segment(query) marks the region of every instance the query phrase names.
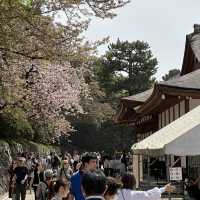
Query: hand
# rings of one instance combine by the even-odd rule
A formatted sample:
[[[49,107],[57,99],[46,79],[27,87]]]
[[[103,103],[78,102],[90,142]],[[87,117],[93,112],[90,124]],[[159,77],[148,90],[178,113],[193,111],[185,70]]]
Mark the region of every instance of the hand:
[[[24,184],[25,182],[25,180],[23,180],[22,179],[21,184]]]
[[[165,186],[165,191],[169,193],[171,193],[175,191],[175,186],[172,186],[170,183]]]

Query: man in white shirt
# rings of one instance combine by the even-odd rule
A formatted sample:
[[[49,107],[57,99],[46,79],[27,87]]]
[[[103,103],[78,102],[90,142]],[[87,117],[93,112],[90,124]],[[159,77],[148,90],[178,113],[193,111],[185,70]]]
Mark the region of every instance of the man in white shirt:
[[[130,173],[125,173],[127,174],[124,174],[121,181],[122,181],[123,186],[121,190],[119,191],[118,196],[118,200],[160,200],[161,198],[161,194],[165,192],[173,192],[175,189],[175,187],[170,184],[168,184],[165,186],[161,188],[153,188],[152,190],[144,191],[137,191],[133,190],[135,186],[136,183],[134,175]]]

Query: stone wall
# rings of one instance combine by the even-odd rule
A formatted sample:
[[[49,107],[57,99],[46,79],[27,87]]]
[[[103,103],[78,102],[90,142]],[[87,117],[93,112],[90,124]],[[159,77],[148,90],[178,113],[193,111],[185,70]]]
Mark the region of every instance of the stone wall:
[[[39,144],[32,142],[23,140],[19,141],[4,141],[0,140],[0,196],[6,192],[7,192],[8,188],[8,180],[9,178],[8,173],[9,163],[13,160],[11,159],[15,159],[18,154],[24,152],[36,152],[40,154],[47,154],[53,151],[59,152],[60,151],[59,147],[50,146],[41,144]]]

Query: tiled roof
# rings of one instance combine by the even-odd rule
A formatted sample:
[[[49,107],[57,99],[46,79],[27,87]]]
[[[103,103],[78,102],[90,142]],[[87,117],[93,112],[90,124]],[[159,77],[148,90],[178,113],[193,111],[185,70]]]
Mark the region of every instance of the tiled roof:
[[[185,75],[168,81],[162,82],[161,82],[157,85],[163,86],[174,87],[178,88],[189,89],[200,90],[200,69],[198,70],[197,70]]]
[[[145,91],[141,93],[139,93],[135,95],[130,96],[122,98],[122,100],[127,101],[133,101],[142,102],[142,103],[146,101],[151,95],[153,91],[153,88],[150,89]]]

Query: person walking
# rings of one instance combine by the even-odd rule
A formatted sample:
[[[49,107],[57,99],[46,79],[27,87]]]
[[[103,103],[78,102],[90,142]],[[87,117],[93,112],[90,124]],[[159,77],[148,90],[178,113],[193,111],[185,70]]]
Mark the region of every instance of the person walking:
[[[16,190],[15,183],[13,182],[14,172],[14,171],[17,166],[17,164],[15,160],[13,160],[10,166],[8,171],[9,175],[9,198],[12,198],[15,193],[16,193],[15,188]]]
[[[24,157],[19,157],[17,161],[17,166],[14,170],[14,173],[13,182],[17,183],[16,184],[16,200],[25,200],[26,196],[26,190],[28,175],[28,170],[26,166],[24,164],[26,160]]]
[[[104,172],[106,176],[110,176],[111,166],[111,164],[109,156],[105,156],[104,159],[104,163],[103,164],[104,168]]]
[[[36,200],[50,200],[52,198],[53,194],[53,171],[48,169],[44,172],[45,176],[45,177],[44,181],[41,181],[38,186],[36,192]]]
[[[73,173],[73,172],[70,166],[68,159],[64,160],[63,161],[62,166],[58,171],[57,177],[58,179],[62,179],[65,180],[70,181],[71,177]]]
[[[125,150],[124,150],[121,156],[121,160],[120,158],[122,164],[124,165],[125,169],[126,172],[127,170],[128,164],[127,160],[127,156]]]
[[[52,165],[53,171],[54,169],[57,173],[59,166],[60,168],[61,161],[60,163],[60,159],[56,153],[54,153],[52,157],[51,163],[52,161]]]
[[[34,171],[33,186],[35,196],[35,200],[37,200],[36,198],[36,194],[37,188],[40,182],[44,181],[44,174],[42,165],[40,162],[36,164]]]
[[[85,199],[82,192],[81,187],[81,182],[83,174],[88,171],[92,171],[96,170],[97,164],[97,158],[96,154],[92,153],[83,153],[81,161],[82,161],[82,165],[78,172],[75,173],[71,178],[71,185],[69,199],[71,200],[75,198],[75,200],[85,200]]]

